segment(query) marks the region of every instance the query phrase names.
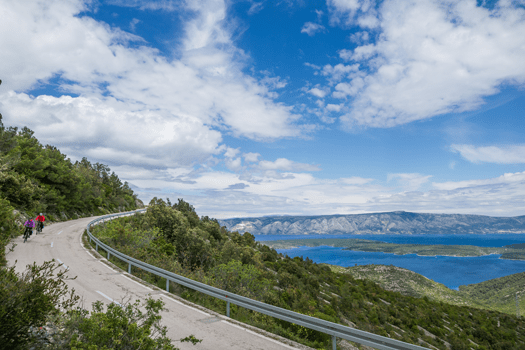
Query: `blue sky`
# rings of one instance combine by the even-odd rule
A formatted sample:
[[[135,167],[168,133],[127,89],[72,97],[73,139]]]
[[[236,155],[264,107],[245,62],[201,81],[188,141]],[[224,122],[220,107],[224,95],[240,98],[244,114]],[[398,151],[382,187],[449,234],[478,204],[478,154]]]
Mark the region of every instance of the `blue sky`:
[[[108,165],[147,202],[153,197],[183,198],[196,206],[199,214],[220,218],[271,215],[309,215],[401,211],[478,214],[496,216],[525,216],[525,2],[521,0],[480,1],[424,0],[330,0],[308,1],[217,0],[173,1],[8,0],[0,2],[0,79],[0,109],[6,125],[30,127],[41,142],[57,146],[73,160],[88,159]]]

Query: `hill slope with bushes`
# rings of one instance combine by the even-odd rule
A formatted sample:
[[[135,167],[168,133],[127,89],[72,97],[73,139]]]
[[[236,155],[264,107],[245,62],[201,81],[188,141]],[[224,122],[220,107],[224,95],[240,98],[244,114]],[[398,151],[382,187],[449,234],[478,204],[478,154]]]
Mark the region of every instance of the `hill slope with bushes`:
[[[329,265],[333,271],[350,274],[357,279],[366,279],[378,283],[383,289],[399,292],[405,295],[421,298],[425,296],[432,300],[445,302],[453,305],[468,306],[492,310],[514,315],[516,314],[515,294],[519,294],[519,313],[523,314],[525,310],[525,301],[521,303],[522,295],[525,291],[525,272],[518,273],[474,284],[460,286],[459,290],[451,290],[444,285],[431,280],[421,275],[409,270],[391,265],[390,266],[369,264],[347,267],[342,267],[333,265]]]
[[[377,334],[430,348],[460,350],[477,349],[486,350],[525,349],[525,323],[521,318],[503,313],[464,306],[457,306],[442,302],[431,300],[427,297],[419,298],[383,289],[377,284],[368,280],[356,279],[349,274],[332,271],[329,266],[315,263],[307,258],[283,256],[267,246],[255,241],[254,236],[249,233],[230,232],[216,221],[207,217],[199,218],[193,207],[181,199],[175,204],[155,198],[150,203],[146,213],[114,220],[106,225],[98,225],[92,230],[100,240],[125,254],[167,270],[222,289],[280,307]],[[232,305],[231,316],[242,321],[316,348],[331,349],[330,336]],[[225,313],[225,302],[207,296],[171,282],[169,289],[185,298],[221,313]],[[166,281],[140,270],[133,273],[164,288]],[[115,258],[112,262],[126,269],[127,265]]]
[[[123,183],[114,172],[110,172],[109,166],[98,163],[92,164],[85,158],[74,163],[55,147],[50,145],[42,145],[29,128],[4,127],[0,114],[0,261],[0,265],[5,264],[4,250],[6,245],[12,237],[22,232],[22,223],[29,217],[35,218],[41,211],[50,222],[133,209],[143,205],[127,184]]]

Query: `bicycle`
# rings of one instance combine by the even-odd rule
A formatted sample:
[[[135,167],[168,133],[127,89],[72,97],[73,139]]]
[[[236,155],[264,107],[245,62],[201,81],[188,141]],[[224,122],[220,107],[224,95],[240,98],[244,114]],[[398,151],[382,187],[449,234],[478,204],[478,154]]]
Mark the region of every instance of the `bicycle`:
[[[32,233],[32,228],[28,227],[26,227],[26,229],[24,233],[24,244],[31,235]]]
[[[36,234],[41,233],[42,233],[43,225],[44,224],[40,221],[37,221],[36,228]]]

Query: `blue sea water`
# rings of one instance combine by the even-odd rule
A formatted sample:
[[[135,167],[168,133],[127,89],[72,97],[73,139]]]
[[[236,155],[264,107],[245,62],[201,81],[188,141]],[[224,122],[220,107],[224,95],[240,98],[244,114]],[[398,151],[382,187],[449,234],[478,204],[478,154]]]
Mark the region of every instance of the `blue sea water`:
[[[327,246],[313,247],[300,246],[293,249],[278,249],[277,251],[292,257],[298,256],[307,257],[315,262],[332,264],[345,267],[357,265],[375,264],[392,265],[408,269],[413,271],[453,289],[457,289],[461,285],[477,283],[525,271],[525,261],[500,259],[500,255],[492,255],[479,257],[417,256],[416,254],[398,255],[386,253],[357,252]],[[495,234],[473,235],[451,235],[441,234],[439,235],[310,235],[306,236],[268,235],[256,235],[256,241],[262,242],[270,240],[290,239],[333,238],[355,238],[375,240],[384,242],[406,244],[435,244],[458,245],[471,245],[487,247],[500,247],[516,243],[525,243],[525,234]]]

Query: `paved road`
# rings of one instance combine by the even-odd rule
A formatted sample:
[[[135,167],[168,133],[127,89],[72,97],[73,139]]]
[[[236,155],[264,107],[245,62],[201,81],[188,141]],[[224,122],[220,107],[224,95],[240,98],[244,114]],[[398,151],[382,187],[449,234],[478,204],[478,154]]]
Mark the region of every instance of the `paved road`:
[[[194,305],[189,304],[185,301],[158,288],[137,282],[135,278],[116,268],[81,242],[82,234],[88,222],[95,218],[85,218],[77,220],[53,224],[45,227],[42,234],[32,235],[25,244],[21,237],[14,240],[17,245],[14,251],[7,255],[10,267],[17,259],[16,270],[20,272],[25,270],[25,266],[34,262],[41,263],[54,259],[68,268],[70,277],[78,276],[75,280],[68,281],[68,285],[76,291],[84,300],[84,307],[91,311],[91,304],[98,299],[107,304],[112,300],[119,301],[130,296],[132,301],[139,299],[143,300],[149,295],[164,300],[167,311],[162,313],[162,324],[168,326],[168,335],[173,341],[192,334],[204,341],[194,346],[190,343],[173,343],[181,349],[208,350],[287,349],[311,349],[281,338],[285,343],[274,339],[279,338]]]

